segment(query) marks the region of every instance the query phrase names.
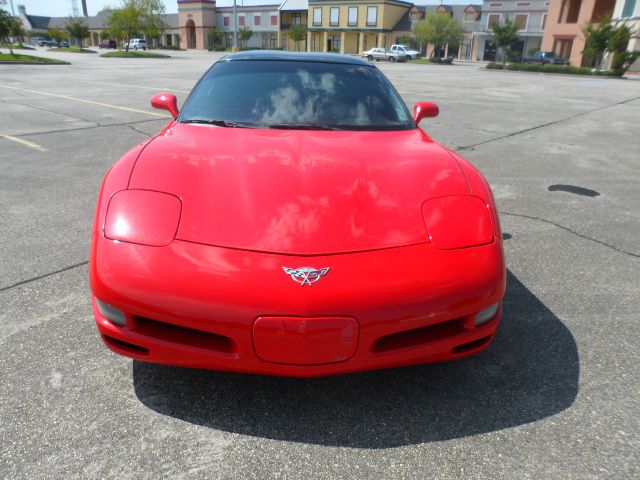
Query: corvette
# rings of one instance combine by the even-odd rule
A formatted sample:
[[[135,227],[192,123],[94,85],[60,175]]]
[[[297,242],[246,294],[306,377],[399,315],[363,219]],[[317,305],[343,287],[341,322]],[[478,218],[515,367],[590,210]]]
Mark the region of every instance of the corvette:
[[[438,115],[436,104],[417,102],[411,115],[396,90],[376,67],[361,59],[331,54],[307,54],[263,51],[232,54],[216,62],[201,78],[179,112],[174,95],[158,93],[150,103],[173,117],[162,131],[125,154],[106,174],[99,195],[92,234],[90,277],[96,326],[107,347],[119,354],[147,362],[179,366],[297,377],[312,377],[457,359],[478,353],[491,344],[500,323],[505,285],[505,268],[500,227],[491,191],[482,174],[460,156],[434,142],[418,125],[422,119]]]

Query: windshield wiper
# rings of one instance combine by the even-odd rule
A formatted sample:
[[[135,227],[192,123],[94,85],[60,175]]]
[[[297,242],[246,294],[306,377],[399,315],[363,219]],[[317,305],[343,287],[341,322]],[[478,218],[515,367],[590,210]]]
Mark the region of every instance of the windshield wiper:
[[[258,128],[260,127],[251,124],[247,124],[236,122],[223,120],[201,119],[187,119],[181,121],[181,123],[206,124],[213,125],[217,126],[235,128]]]
[[[334,126],[323,124],[268,124],[267,127],[273,129],[280,129],[303,130],[330,130],[328,131],[337,130],[342,130],[339,128]]]

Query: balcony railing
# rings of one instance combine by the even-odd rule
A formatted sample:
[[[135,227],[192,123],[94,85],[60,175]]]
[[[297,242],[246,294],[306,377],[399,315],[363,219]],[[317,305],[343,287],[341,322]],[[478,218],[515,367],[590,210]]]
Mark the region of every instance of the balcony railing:
[[[286,23],[281,23],[281,30],[283,31],[290,30],[293,25],[301,25],[307,27],[307,24],[303,23],[298,24]]]

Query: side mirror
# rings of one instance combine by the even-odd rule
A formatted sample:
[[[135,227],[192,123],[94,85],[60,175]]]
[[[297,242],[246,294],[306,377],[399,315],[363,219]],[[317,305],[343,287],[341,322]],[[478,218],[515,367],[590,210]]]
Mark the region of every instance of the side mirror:
[[[178,116],[179,112],[177,105],[177,100],[175,96],[171,94],[162,93],[154,95],[151,100],[151,104],[155,109],[165,110],[170,112],[173,118],[175,118]]]
[[[413,118],[416,124],[419,124],[420,121],[425,118],[432,118],[438,116],[439,112],[439,107],[435,103],[429,102],[417,102],[414,107],[414,113]]]

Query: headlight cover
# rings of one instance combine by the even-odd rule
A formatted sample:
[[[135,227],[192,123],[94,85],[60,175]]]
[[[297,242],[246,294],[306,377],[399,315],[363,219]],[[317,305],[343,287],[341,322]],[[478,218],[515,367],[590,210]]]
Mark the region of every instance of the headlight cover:
[[[124,190],[116,193],[112,196],[107,211],[104,228],[105,237],[112,240],[157,247],[168,245],[175,237],[180,219],[182,205],[180,199],[173,195],[161,192],[145,190]]]
[[[479,197],[467,195],[469,196],[450,196],[431,199],[425,202],[422,207],[425,224],[431,241],[435,247],[443,250],[458,249],[488,244],[493,241],[493,230],[488,205]]]

